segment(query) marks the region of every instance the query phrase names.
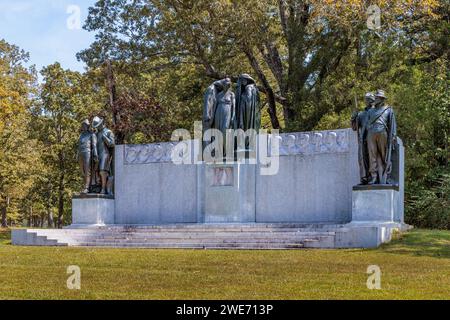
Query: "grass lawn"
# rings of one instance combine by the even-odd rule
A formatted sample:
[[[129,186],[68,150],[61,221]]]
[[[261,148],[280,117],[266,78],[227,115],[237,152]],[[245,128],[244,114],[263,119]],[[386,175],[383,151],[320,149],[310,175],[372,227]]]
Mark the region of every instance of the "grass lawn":
[[[373,250],[301,250],[279,251],[228,251],[117,249],[18,247],[10,246],[9,231],[0,229],[0,299],[297,299],[450,299],[450,231],[415,230],[389,244]],[[369,265],[378,265],[381,269],[381,290],[369,290],[366,286],[367,277],[366,270]],[[66,283],[68,277],[66,270],[69,265],[78,265],[81,269],[81,290],[67,290]]]

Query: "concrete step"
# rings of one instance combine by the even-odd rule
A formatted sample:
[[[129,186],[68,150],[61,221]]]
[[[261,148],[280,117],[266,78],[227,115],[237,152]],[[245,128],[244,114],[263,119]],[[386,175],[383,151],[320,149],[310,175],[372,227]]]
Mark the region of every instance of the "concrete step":
[[[282,233],[274,232],[243,233],[236,233],[216,232],[208,233],[188,232],[166,233],[132,233],[126,234],[120,233],[102,234],[98,235],[92,234],[62,234],[40,233],[36,233],[40,235],[45,235],[50,237],[53,235],[60,236],[64,236],[76,238],[90,237],[101,238],[120,238],[124,239],[131,238],[185,238],[186,236],[193,237],[232,237],[230,238],[237,237],[289,237],[323,235],[334,235],[336,232],[280,232]]]
[[[212,231],[205,231],[203,232],[186,230],[174,232],[175,231],[166,232],[164,231],[158,232],[101,232],[97,233],[93,232],[82,233],[45,231],[37,230],[33,230],[29,232],[33,232],[39,235],[52,236],[85,237],[120,237],[124,238],[133,237],[183,237],[187,235],[202,237],[200,236],[221,236],[228,237],[247,236],[251,237],[266,236],[286,236],[309,235],[315,235],[319,234],[324,235],[331,235],[335,234],[335,231],[316,231],[310,230],[306,231],[300,230],[270,231],[262,232],[264,231],[244,232]]]
[[[237,232],[244,231],[255,231],[280,230],[282,231],[286,229],[310,229],[314,230],[323,229],[333,229],[342,228],[343,224],[272,224],[268,223],[246,224],[230,224],[226,223],[224,224],[184,224],[150,225],[129,226],[125,225],[106,226],[93,229],[62,229],[65,230],[76,230],[87,231],[89,230],[106,231],[141,232],[139,231],[147,232],[164,230],[165,231],[189,230],[206,231],[210,230],[225,231],[233,231]]]
[[[175,239],[171,238],[157,239],[133,239],[135,238],[127,239],[95,239],[85,242],[104,243],[182,243],[186,242],[193,243],[298,243],[306,241],[318,241],[325,240],[325,237],[305,237],[303,238],[295,238],[291,239],[285,238],[262,238],[258,239],[242,238],[231,239],[215,238],[195,238]]]
[[[22,234],[20,241],[16,241],[18,245],[78,246],[156,248],[231,249],[276,249],[333,247],[336,232],[331,230],[339,226],[320,226],[317,230],[308,225],[304,228],[299,228],[299,225],[287,224],[276,225],[272,224],[253,224],[248,225],[195,225],[149,226],[133,228],[121,226],[107,227],[95,229],[65,229],[61,230],[47,229],[34,229],[22,230],[17,234]]]
[[[80,243],[79,246],[94,247],[109,247],[114,248],[118,247],[127,248],[143,248],[166,249],[176,249],[174,248],[183,249],[291,249],[306,248],[305,243],[287,243],[283,244],[269,243],[226,243],[228,244],[220,243],[168,243],[116,243],[112,242],[98,243],[89,242],[85,243]]]
[[[175,237],[184,236],[187,234],[194,236],[215,236],[217,235],[234,237],[235,236],[263,236],[267,235],[272,236],[288,236],[301,234],[306,235],[322,234],[331,235],[337,231],[323,230],[294,230],[272,231],[248,231],[234,232],[217,230],[209,231],[187,230],[148,232],[119,232],[121,231],[113,232],[69,232],[65,231],[65,232],[34,230],[30,230],[30,232],[34,232],[40,235],[50,236],[54,235],[59,236],[82,237],[108,237],[112,236],[117,237],[144,237],[148,236],[157,237]]]

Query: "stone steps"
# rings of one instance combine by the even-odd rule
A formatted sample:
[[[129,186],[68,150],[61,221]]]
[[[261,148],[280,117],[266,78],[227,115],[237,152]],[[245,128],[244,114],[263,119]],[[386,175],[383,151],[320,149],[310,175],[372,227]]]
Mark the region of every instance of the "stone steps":
[[[131,239],[116,239],[112,238],[106,239],[89,239],[81,242],[108,243],[181,243],[185,242],[196,243],[260,243],[294,243],[308,241],[312,241],[326,239],[326,237],[313,237],[309,237],[289,238],[229,238],[229,239],[217,237],[218,238],[191,238],[193,237],[179,238],[145,239],[129,238]]]
[[[57,239],[64,237],[74,239],[91,239],[89,238],[98,239],[139,239],[175,239],[198,238],[202,238],[206,239],[211,238],[226,238],[226,239],[243,238],[293,238],[313,236],[334,236],[336,232],[316,232],[318,233],[310,232],[304,233],[300,232],[290,233],[277,233],[273,232],[269,233],[239,233],[233,234],[217,232],[218,233],[172,233],[150,234],[104,234],[100,235],[90,234],[80,234],[76,235],[70,234],[44,233],[37,232],[38,235]]]
[[[49,229],[39,229],[17,230],[17,234],[22,233],[22,242],[17,240],[15,244],[30,245],[69,246],[108,247],[155,248],[180,248],[203,249],[287,249],[333,247],[336,234],[335,230],[340,229],[341,225],[321,225],[315,230],[311,224],[304,225],[292,224],[266,224],[228,225],[171,225],[131,227],[127,226],[117,226],[86,229],[65,229],[61,230]]]
[[[119,243],[113,242],[97,243],[89,242],[87,243],[80,243],[79,246],[93,247],[122,248],[140,248],[163,249],[245,249],[295,249],[306,248],[305,243],[284,243],[280,244],[276,243],[255,243],[251,242],[241,243],[193,243],[189,242],[181,243]]]
[[[84,228],[80,229],[63,229],[72,232],[78,231],[83,232],[94,230],[98,232],[118,231],[125,232],[149,232],[172,231],[186,230],[193,231],[199,231],[201,232],[210,230],[217,231],[228,231],[232,232],[251,231],[270,231],[301,230],[306,230],[308,229],[316,231],[319,229],[333,229],[342,228],[343,224],[338,224],[310,223],[306,224],[288,223],[276,223],[236,224],[223,223],[225,224],[178,224],[156,225],[140,225],[124,226],[120,225],[100,227],[93,229],[88,229]]]

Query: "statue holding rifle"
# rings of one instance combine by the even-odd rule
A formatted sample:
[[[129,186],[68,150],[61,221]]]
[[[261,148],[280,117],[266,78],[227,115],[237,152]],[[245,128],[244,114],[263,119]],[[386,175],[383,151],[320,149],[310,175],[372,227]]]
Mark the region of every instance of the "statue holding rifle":
[[[375,107],[368,111],[367,136],[367,144],[369,155],[369,167],[370,179],[368,184],[389,184],[392,170],[392,150],[394,149],[396,141],[396,124],[395,115],[392,107],[386,104],[386,96],[384,90],[378,90],[375,95]]]

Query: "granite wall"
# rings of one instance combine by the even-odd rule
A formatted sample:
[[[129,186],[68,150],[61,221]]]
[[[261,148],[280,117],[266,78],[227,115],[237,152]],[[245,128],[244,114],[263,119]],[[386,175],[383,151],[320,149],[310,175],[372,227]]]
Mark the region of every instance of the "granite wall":
[[[245,217],[255,216],[255,222],[316,222],[345,223],[351,221],[352,193],[352,186],[359,182],[359,173],[357,155],[357,135],[350,129],[301,133],[282,134],[271,138],[278,139],[280,147],[279,170],[276,175],[264,176],[260,174],[261,164],[250,166],[246,169],[246,174],[253,177],[253,182],[244,184],[238,179],[229,179],[225,176],[221,177],[224,181],[237,181],[235,187],[238,192],[229,193],[238,195],[242,202],[241,184],[246,197],[254,198],[256,203],[250,210],[255,210],[254,215],[246,211]],[[190,140],[176,147],[177,143],[164,143],[145,145],[122,145],[115,148],[115,224],[124,224],[192,223],[205,221],[206,210],[210,207],[205,201],[209,201],[207,188],[218,187],[211,183],[205,163],[191,164],[174,164],[170,157],[175,153],[178,158],[192,163],[197,157],[194,151],[194,141]],[[237,174],[228,170],[220,170],[222,175]],[[221,203],[228,203],[227,199],[221,199]],[[254,170],[254,175],[248,172]],[[223,187],[230,188],[230,184]],[[269,145],[274,141],[270,139]]]

